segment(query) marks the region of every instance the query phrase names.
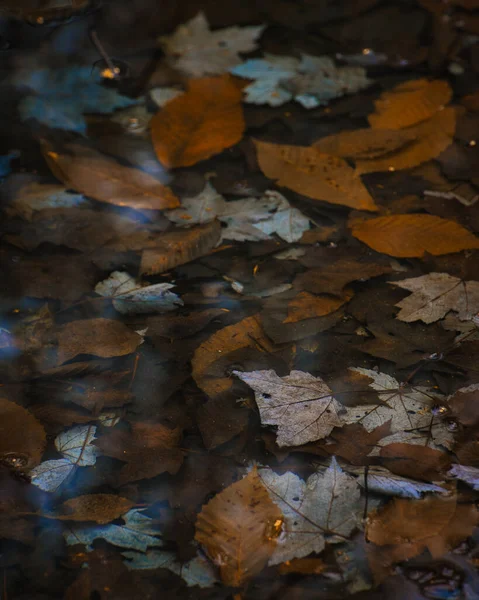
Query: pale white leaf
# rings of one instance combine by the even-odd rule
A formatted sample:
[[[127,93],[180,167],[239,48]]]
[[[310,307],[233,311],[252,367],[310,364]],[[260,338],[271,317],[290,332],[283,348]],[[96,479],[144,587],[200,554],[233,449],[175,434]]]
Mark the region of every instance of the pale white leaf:
[[[475,490],[479,490],[479,468],[467,466],[456,464],[454,464],[448,473],[449,477],[453,477],[465,482]]]
[[[32,484],[47,492],[55,492],[69,476],[75,467],[68,459],[58,459],[45,461],[38,465],[29,473]]]
[[[213,220],[224,211],[226,203],[224,199],[215,189],[210,182],[207,182],[202,192],[195,196],[183,199],[180,208],[165,211],[164,215],[172,222],[183,226],[208,223]]]
[[[390,472],[386,469],[371,467],[368,472],[367,479],[368,490],[376,493],[404,498],[420,498],[422,494],[427,492],[434,493],[447,494],[448,490],[440,486],[417,481],[399,476]],[[358,481],[359,485],[364,488],[365,484],[364,477],[359,476]]]
[[[169,102],[175,98],[184,94],[184,92],[175,88],[169,87],[157,87],[159,88],[154,88],[149,91],[150,98],[156,103],[157,106],[161,108]]]
[[[55,448],[61,453],[65,459],[78,466],[90,466],[95,464],[97,456],[100,454],[99,449],[91,444],[95,438],[96,430],[96,426],[92,425],[79,425],[59,434],[55,440]]]

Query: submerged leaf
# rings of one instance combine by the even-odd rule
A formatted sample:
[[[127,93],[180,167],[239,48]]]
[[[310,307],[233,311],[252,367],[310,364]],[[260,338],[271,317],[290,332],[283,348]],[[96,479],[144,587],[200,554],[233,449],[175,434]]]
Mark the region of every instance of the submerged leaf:
[[[31,413],[21,406],[4,398],[0,398],[0,459],[10,464],[14,467],[18,466],[23,469],[28,469],[37,465],[40,461],[46,446],[46,434],[42,425]]]
[[[314,143],[313,147],[324,153],[345,158],[349,158],[357,160],[364,159],[374,159],[393,152],[409,144],[416,139],[414,133],[407,130],[381,129],[368,129],[366,128],[348,131],[342,131],[337,134],[325,137]]]
[[[58,507],[54,513],[42,515],[43,516],[69,521],[94,521],[100,524],[106,524],[118,518],[133,507],[134,503],[127,499],[122,497],[110,494],[92,494],[75,497],[68,500]]]

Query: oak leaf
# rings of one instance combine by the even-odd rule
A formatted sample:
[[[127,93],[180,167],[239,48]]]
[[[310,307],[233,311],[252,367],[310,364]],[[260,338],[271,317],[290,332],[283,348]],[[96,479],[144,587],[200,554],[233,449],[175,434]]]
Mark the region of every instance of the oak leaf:
[[[240,481],[230,486],[217,495],[203,507],[197,518],[195,539],[205,548],[209,556],[219,567],[221,578],[226,585],[237,587],[260,572],[267,564],[274,551],[283,520],[282,512],[272,500],[255,469]]]
[[[450,311],[456,312],[460,321],[470,321],[474,315],[479,312],[479,282],[473,281],[466,281],[448,274],[434,272],[422,276],[389,283],[413,293],[395,305],[402,310],[395,317],[403,322],[414,322],[420,320],[427,324],[432,323],[442,318]]]
[[[479,238],[455,222],[432,215],[426,214],[402,214],[398,215],[386,216],[352,223],[352,235],[375,250],[396,257],[422,257],[426,252],[435,256],[445,254],[455,253],[467,249],[479,248]]]
[[[341,158],[323,153],[312,147],[307,147],[273,144],[255,140],[258,161],[261,169],[266,176],[275,180],[278,185],[286,187],[310,198],[362,210],[376,211],[377,207],[366,188],[350,166]]]
[[[0,459],[14,468],[29,469],[39,464],[46,445],[46,434],[44,428],[31,413],[21,406],[4,398],[0,398]]]
[[[241,103],[241,91],[239,86],[235,84],[230,76],[190,80],[187,93],[172,100],[151,119],[151,132],[155,151],[159,160],[165,167],[172,168],[190,166],[208,158],[235,144],[241,140],[245,126]]]

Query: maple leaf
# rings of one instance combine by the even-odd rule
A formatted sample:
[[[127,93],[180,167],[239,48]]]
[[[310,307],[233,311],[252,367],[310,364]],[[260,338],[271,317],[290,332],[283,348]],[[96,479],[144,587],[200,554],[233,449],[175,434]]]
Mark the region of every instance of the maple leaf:
[[[426,388],[418,386],[402,387],[396,379],[389,375],[371,370],[355,367],[350,370],[369,377],[374,381],[368,385],[380,393],[381,404],[361,405],[350,408],[343,418],[346,423],[361,423],[368,432],[391,420],[391,435],[383,438],[378,442],[378,446],[382,446],[396,442],[429,446],[433,448],[440,445],[451,449],[453,442],[453,436],[447,428],[446,423],[432,414],[431,408],[440,401],[439,397]],[[380,452],[378,448],[374,452]]]
[[[442,318],[450,311],[456,312],[460,321],[468,321],[479,312],[479,282],[473,281],[465,281],[445,273],[437,273],[433,272],[422,276],[389,283],[413,293],[395,305],[402,310],[395,317],[401,321],[410,322],[420,320],[429,324]]]
[[[123,108],[136,104],[137,100],[120,95],[115,89],[100,85],[101,77],[99,73],[92,73],[91,66],[70,66],[65,68],[47,69],[25,69],[18,71],[14,79],[14,85],[20,88],[26,87],[32,92],[20,102],[19,111],[22,120],[35,119],[48,127],[73,131],[86,135],[87,124],[83,115],[87,113],[108,114],[119,108]]]
[[[290,375],[281,378],[272,370],[246,372],[234,371],[232,372],[253,389],[263,425],[273,425],[277,427],[277,445],[282,446],[298,446],[307,442],[320,439],[328,435],[334,427],[341,427],[343,423],[340,416],[341,412],[346,410],[341,404],[333,398],[331,390],[323,380],[301,371],[291,371]]]
[[[275,550],[269,561],[270,565],[281,563],[294,558],[300,558],[314,552],[321,552],[327,543],[336,543],[344,541],[359,523],[362,510],[360,499],[360,489],[355,478],[344,472],[333,456],[329,468],[314,473],[305,481],[292,472],[279,475],[269,468],[260,468],[259,473],[261,480],[268,491],[272,500],[278,505],[284,516],[283,532],[279,539]]]
[[[200,77],[204,75],[215,75],[227,72],[229,68],[241,62],[240,53],[249,53],[257,48],[256,40],[260,37],[266,26],[265,25],[244,27],[233,26],[215,31],[211,31],[206,17],[202,11],[189,21],[179,26],[173,34],[158,38],[168,56],[170,65],[193,77]]]

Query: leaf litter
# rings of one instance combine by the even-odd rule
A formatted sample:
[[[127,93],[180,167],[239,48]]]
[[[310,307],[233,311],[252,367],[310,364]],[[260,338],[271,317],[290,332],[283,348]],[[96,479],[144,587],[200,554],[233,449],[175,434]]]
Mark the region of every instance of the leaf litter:
[[[1,165],[3,197],[0,255],[5,288],[0,311],[2,409],[0,538],[11,558],[4,577],[5,594],[80,596],[154,597],[160,581],[174,598],[184,595],[184,584],[207,596],[233,586],[238,597],[272,595],[286,584],[294,596],[304,597],[310,581],[332,599],[359,592],[386,599],[392,585],[398,598],[479,595],[476,579],[479,471],[477,240],[479,224],[473,205],[478,180],[475,172],[477,121],[474,7],[469,3],[420,2],[417,9],[399,12],[372,0],[356,3],[354,10],[341,1],[316,8],[288,3],[206,7],[204,14],[163,6],[159,24],[152,0],[146,0],[138,13],[136,0],[115,16],[115,32],[105,26],[113,7],[90,14],[91,36],[103,57],[112,51],[114,64],[91,64],[92,48],[80,25],[26,32],[25,49],[10,52],[2,84],[3,123],[13,127],[15,142],[5,131]],[[88,2],[78,2],[72,15],[55,5],[34,15],[46,22],[84,17]],[[349,54],[337,53],[338,43],[350,45]],[[130,72],[115,55],[131,58]]]

